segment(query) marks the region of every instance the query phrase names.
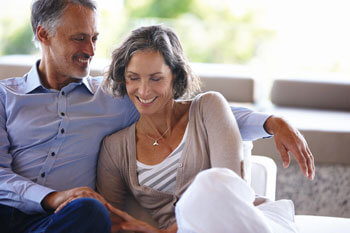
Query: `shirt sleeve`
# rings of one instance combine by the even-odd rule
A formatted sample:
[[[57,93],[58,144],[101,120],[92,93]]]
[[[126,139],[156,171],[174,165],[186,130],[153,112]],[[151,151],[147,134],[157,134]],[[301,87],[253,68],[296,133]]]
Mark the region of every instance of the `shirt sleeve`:
[[[45,211],[40,204],[43,198],[48,194],[55,191],[51,189],[40,185],[28,179],[13,172],[11,165],[13,157],[10,153],[10,143],[6,129],[6,115],[5,108],[3,102],[4,99],[2,94],[0,92],[0,203],[4,205],[10,206],[18,209],[24,212],[29,214],[36,213],[45,213]]]
[[[137,109],[128,96],[127,95],[123,98],[128,98],[129,106],[129,113],[127,115],[128,121],[127,126],[129,126],[136,122],[139,119],[140,115]]]
[[[96,187],[98,192],[111,204],[116,208],[123,209],[123,207],[127,190],[122,177],[121,172],[116,164],[114,160],[111,156],[119,153],[114,150],[112,154],[110,151],[111,150],[110,145],[113,144],[109,137],[106,137],[103,141],[100,152],[99,157],[97,168],[97,176]]]
[[[266,132],[264,128],[264,124],[266,120],[272,115],[263,113],[255,112],[247,108],[231,106],[231,110],[233,113],[236,119],[242,138],[242,140],[247,141],[251,141],[256,140],[262,138],[271,137],[272,135]]]

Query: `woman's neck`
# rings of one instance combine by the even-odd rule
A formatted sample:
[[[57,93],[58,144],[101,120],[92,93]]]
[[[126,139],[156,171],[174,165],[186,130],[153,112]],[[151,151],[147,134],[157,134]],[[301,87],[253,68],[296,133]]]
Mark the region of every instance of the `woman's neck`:
[[[148,115],[141,114],[139,120],[136,125],[137,131],[142,134],[149,135],[156,137],[163,135],[167,130],[167,134],[171,135],[172,128],[176,123],[178,120],[179,112],[175,110],[177,110],[177,102],[176,104],[174,100],[174,103],[170,104],[162,111],[156,114]]]

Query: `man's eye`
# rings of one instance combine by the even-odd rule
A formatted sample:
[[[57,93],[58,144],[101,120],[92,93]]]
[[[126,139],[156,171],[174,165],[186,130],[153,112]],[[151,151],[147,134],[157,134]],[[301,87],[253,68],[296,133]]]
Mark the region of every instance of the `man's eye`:
[[[79,41],[83,41],[84,39],[84,37],[76,37],[78,38],[74,38],[74,40]]]

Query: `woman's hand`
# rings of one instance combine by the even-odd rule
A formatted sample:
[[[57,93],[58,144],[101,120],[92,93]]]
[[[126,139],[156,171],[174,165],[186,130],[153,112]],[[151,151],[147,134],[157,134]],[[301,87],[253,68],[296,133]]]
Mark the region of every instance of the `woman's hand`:
[[[112,215],[111,217],[112,221],[112,225],[111,232],[117,232],[120,230],[148,233],[164,233],[177,232],[175,231],[169,231],[170,229],[174,229],[172,227],[167,230],[162,230],[155,228],[152,226],[142,221],[136,219],[125,212],[122,211],[116,208],[115,208],[109,204],[106,204],[106,206]]]

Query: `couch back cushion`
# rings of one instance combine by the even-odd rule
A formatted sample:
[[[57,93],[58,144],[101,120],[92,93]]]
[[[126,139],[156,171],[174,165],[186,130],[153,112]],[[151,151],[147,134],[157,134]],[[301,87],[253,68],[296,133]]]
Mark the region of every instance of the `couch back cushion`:
[[[280,106],[307,108],[327,109],[331,110],[350,111],[350,82],[344,81],[319,81],[307,80],[285,79],[278,79],[274,81],[271,92],[271,100],[273,104]]]
[[[215,91],[219,92],[226,98],[228,102],[254,103],[254,79],[249,77],[235,77],[211,76],[201,75],[202,88],[201,89],[203,92],[208,91]]]

